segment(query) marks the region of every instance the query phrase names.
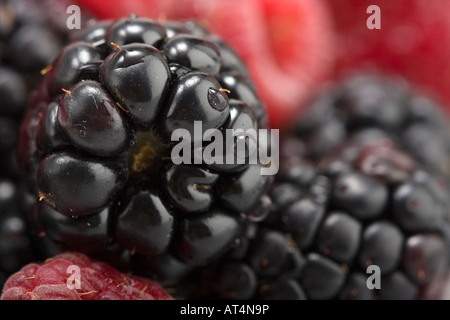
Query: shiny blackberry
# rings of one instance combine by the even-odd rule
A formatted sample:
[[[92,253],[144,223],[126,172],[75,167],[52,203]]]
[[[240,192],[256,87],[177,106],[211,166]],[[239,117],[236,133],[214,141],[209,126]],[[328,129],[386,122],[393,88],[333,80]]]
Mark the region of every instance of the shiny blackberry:
[[[427,295],[428,287],[444,279],[449,269],[450,229],[450,188],[445,163],[450,154],[443,143],[450,130],[446,119],[437,116],[441,110],[431,108],[431,97],[427,99],[390,78],[384,79],[363,75],[338,84],[337,89],[325,92],[307,111],[306,116],[287,132],[282,140],[280,170],[270,191],[272,202],[271,213],[260,228],[248,235],[248,244],[243,251],[225,257],[215,265],[201,269],[188,281],[189,297],[198,299],[367,300],[381,299],[400,300],[419,299]],[[434,134],[429,144],[440,144],[439,153],[427,154],[409,148],[407,133],[406,129],[419,124]],[[373,281],[370,265],[379,267],[379,288],[373,288],[367,284]],[[406,106],[419,100],[429,102],[420,106],[429,111],[418,112],[419,105]],[[379,114],[372,108],[389,108],[389,113]]]
[[[161,282],[173,282],[194,267],[207,265],[234,248],[250,219],[262,220],[270,204],[267,193],[273,179],[260,173],[261,164],[247,162],[227,164],[212,163],[199,156],[215,138],[207,135],[213,129],[224,137],[227,130],[236,128],[257,130],[265,127],[266,114],[241,60],[223,40],[205,30],[200,35],[192,22],[160,22],[135,15],[113,21],[102,21],[78,32],[51,63],[22,124],[19,146],[19,163],[27,176],[31,190],[40,201],[30,215],[37,233],[44,234],[61,248],[68,248],[111,259],[118,255],[127,256],[132,269],[158,276]],[[228,88],[222,80],[229,71],[241,82],[243,90]],[[235,150],[240,135],[229,141],[223,140],[223,147]],[[187,133],[192,140],[182,142],[190,148],[172,152],[186,137]],[[213,152],[213,158],[222,156]],[[205,142],[202,137],[211,138]]]

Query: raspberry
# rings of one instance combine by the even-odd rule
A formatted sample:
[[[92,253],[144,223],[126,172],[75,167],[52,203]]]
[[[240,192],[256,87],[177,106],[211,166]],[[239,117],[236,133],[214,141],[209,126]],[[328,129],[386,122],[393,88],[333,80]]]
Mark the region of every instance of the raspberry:
[[[175,300],[172,296],[166,292],[162,286],[151,280],[139,277],[126,275],[104,262],[93,260],[82,254],[74,252],[67,252],[55,256],[42,263],[31,263],[25,266],[8,278],[3,289],[1,300]]]
[[[272,209],[269,216],[258,229],[249,230],[247,244],[243,250],[236,250],[213,265],[198,270],[188,283],[188,296],[206,299],[358,299],[367,300],[376,299],[397,300],[422,298],[430,285],[443,280],[448,271],[450,216],[448,158],[450,154],[447,137],[450,132],[446,119],[439,116],[442,109],[421,93],[409,89],[403,81],[382,76],[365,74],[344,80],[321,94],[312,102],[308,111],[284,137],[281,148],[280,170],[271,189]],[[370,275],[367,268],[372,265],[379,267],[381,287],[372,290],[366,285]],[[420,149],[417,139],[424,132],[433,139],[427,141],[427,152]],[[417,126],[421,128],[416,131],[409,131]]]
[[[31,216],[36,234],[44,234],[65,250],[78,251],[106,259],[124,255],[132,258],[131,263],[149,271],[156,269],[169,273],[172,265],[180,266],[184,270],[211,262],[232,248],[250,219],[263,218],[270,203],[265,195],[272,181],[271,177],[260,174],[261,165],[247,163],[223,164],[202,162],[193,164],[175,164],[170,150],[177,144],[170,137],[178,128],[188,132],[196,144],[195,121],[202,121],[203,130],[254,129],[265,128],[267,120],[265,109],[241,60],[227,43],[193,22],[157,21],[134,16],[95,24],[81,31],[57,56],[33,97],[32,104],[22,125],[18,152],[20,163],[29,180],[31,191],[41,199]],[[147,261],[143,266],[132,261]]]

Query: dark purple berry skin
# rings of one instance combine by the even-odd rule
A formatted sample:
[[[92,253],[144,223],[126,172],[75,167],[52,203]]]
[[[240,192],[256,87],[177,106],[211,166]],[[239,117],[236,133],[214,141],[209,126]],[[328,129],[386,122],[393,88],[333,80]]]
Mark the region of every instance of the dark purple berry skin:
[[[40,119],[36,129],[36,147],[41,150],[46,151],[61,149],[68,146],[68,143],[59,128],[57,121],[59,109],[59,105],[57,103],[53,103],[48,106],[48,110],[46,116],[41,118]]]
[[[215,173],[209,172],[201,168],[185,165],[175,165],[166,171],[166,184],[171,198],[178,208],[183,212],[189,213],[207,211],[213,203],[214,195],[211,188],[216,182],[219,176]]]
[[[448,246],[442,237],[434,234],[432,235],[425,235],[421,234],[409,238],[406,243],[405,248],[405,254],[404,263],[405,273],[414,281],[422,284],[429,283],[434,278],[446,271],[448,267]]]
[[[394,225],[388,222],[380,221],[367,226],[362,236],[362,246],[359,258],[361,266],[366,267],[370,265],[375,265],[379,266],[382,273],[388,273],[396,268],[401,258],[404,240],[401,231]]]
[[[220,201],[228,208],[234,211],[243,212],[250,212],[259,204],[262,198],[261,197],[267,193],[273,179],[272,176],[262,176],[260,172],[261,168],[260,165],[255,165],[251,164],[245,171],[237,173],[231,173],[221,177],[218,187]]]
[[[345,286],[342,290],[339,296],[339,300],[374,300],[375,296],[373,290],[369,289],[367,285],[367,275],[360,273],[354,273],[348,277],[348,280]]]
[[[201,139],[208,128],[225,135],[226,129],[256,129],[264,127],[259,119],[265,118],[265,111],[242,62],[229,45],[192,22],[159,22],[146,18],[131,16],[122,19],[98,22],[72,34],[69,41],[47,68],[39,87],[31,97],[31,104],[20,127],[21,133],[17,153],[20,166],[26,176],[30,190],[39,202],[30,218],[36,238],[42,243],[54,243],[59,250],[77,250],[118,264],[129,271],[157,278],[161,282],[175,285],[196,268],[210,264],[232,251],[237,251],[247,238],[245,231],[248,223],[262,223],[269,213],[271,202],[268,191],[273,179],[260,173],[261,164],[249,164],[247,157],[243,163],[222,165],[208,162],[198,157],[212,141],[207,141],[196,150],[196,121],[201,122]],[[187,145],[192,147],[186,156],[192,163],[179,163],[171,151],[178,143],[177,128],[191,134],[192,139]],[[250,89],[230,100],[230,91],[218,81],[229,71]],[[234,149],[238,136],[230,145]],[[226,51],[222,60],[221,47]]]
[[[344,174],[338,177],[335,183],[332,200],[336,207],[348,212],[357,218],[362,219],[367,219],[377,217],[383,210],[386,205],[388,194],[387,188],[383,185],[369,177],[355,173],[350,174]],[[372,196],[367,197],[368,193]]]
[[[247,300],[252,298],[257,289],[257,280],[251,268],[245,264],[233,263],[223,265],[218,271],[218,277],[219,281],[212,286],[218,287],[218,292],[220,296],[216,297],[219,299]],[[239,291],[235,289],[239,287]]]
[[[105,59],[101,67],[100,76],[103,83],[118,103],[128,110],[134,121],[140,128],[148,128],[152,126],[161,103],[167,93],[170,76],[170,71],[163,55],[155,48],[149,45],[141,44],[130,44],[117,49]]]
[[[57,243],[65,243],[65,250],[77,250],[79,246],[83,246],[86,252],[94,252],[102,250],[106,247],[108,239],[108,217],[109,213],[107,209],[89,215],[78,217],[76,220],[69,216],[63,215],[59,212],[53,209],[44,202],[40,202],[30,213],[30,219],[36,222],[36,228],[40,230],[46,230],[46,236],[51,238]]]
[[[224,254],[229,246],[242,232],[242,227],[240,223],[239,218],[231,216],[221,210],[213,209],[206,215],[184,219],[179,231],[180,235],[180,239],[175,242],[175,250],[180,258],[184,261],[191,263],[195,262],[195,264],[204,265],[213,258],[217,258]]]
[[[105,35],[107,44],[110,52],[115,51],[115,47],[113,44],[120,46],[133,43],[143,43],[158,48],[167,37],[165,29],[160,24],[145,18],[140,18],[135,16],[131,16],[128,18],[123,18],[113,22]]]
[[[312,253],[307,258],[300,280],[301,285],[305,288],[306,294],[312,299],[329,299],[333,297],[338,293],[345,281],[345,273],[338,264],[318,254]]]
[[[230,98],[238,100],[245,101],[252,109],[260,123],[264,126],[266,125],[267,117],[265,113],[263,104],[261,102],[258,97],[254,83],[246,76],[241,73],[237,72],[232,72],[228,73],[223,73],[218,77],[219,81],[223,87],[230,90]]]
[[[165,251],[169,245],[174,226],[174,219],[170,210],[166,208],[157,193],[146,191],[142,191],[133,197],[123,210],[118,218],[116,229],[116,233],[117,241],[133,250],[146,255],[156,255]]]
[[[79,83],[71,88],[71,93],[64,96],[58,107],[56,123],[69,143],[79,148],[95,155],[111,157],[119,155],[127,149],[134,138],[128,127],[126,118],[122,111],[114,102],[112,98],[100,83],[89,80]]]
[[[316,300],[403,300],[422,299],[435,284],[446,280],[450,267],[450,215],[450,173],[444,164],[450,157],[449,139],[450,127],[447,119],[443,119],[435,105],[421,95],[390,78],[362,75],[337,84],[314,100],[295,126],[282,133],[280,147],[280,168],[269,191],[271,202],[269,215],[257,229],[247,233],[246,244],[233,254],[222,257],[218,262],[194,273],[191,281],[187,281],[188,297],[207,299],[237,299],[244,296],[249,299]],[[412,140],[418,141],[426,134],[432,147],[422,149],[411,144]],[[423,127],[414,134],[404,128]],[[372,272],[370,266],[379,268]]]
[[[320,251],[324,254],[338,261],[347,262],[351,261],[357,253],[359,249],[359,239],[362,227],[358,221],[347,215],[342,213],[337,212],[335,213],[330,213],[322,225],[318,233],[317,244]]]
[[[288,279],[280,279],[273,283],[272,283],[270,287],[265,290],[262,290],[261,299],[266,300],[306,300],[307,297],[301,286],[295,280],[287,278]]]
[[[122,188],[126,181],[129,173],[122,163],[102,160],[98,161],[92,160],[84,156],[66,152],[61,152],[49,155],[42,160],[39,167],[37,178],[39,182],[40,196],[44,198],[46,202],[53,206],[58,211],[68,216],[81,216],[93,213],[105,207],[114,197],[118,191]],[[78,201],[83,198],[83,202]]]
[[[77,83],[82,80],[91,79],[92,75],[90,70],[92,66],[96,67],[103,57],[102,53],[98,48],[87,42],[75,42],[64,47],[59,53],[52,65],[52,67],[44,81],[47,82],[46,88],[51,95],[62,95],[65,93],[61,89],[69,90]]]
[[[229,116],[229,104],[228,99],[225,93],[220,91],[221,87],[215,78],[202,72],[193,71],[178,78],[174,84],[173,90],[171,94],[168,98],[168,109],[164,116],[165,120],[163,131],[167,138],[170,138],[172,134],[176,129],[181,128],[186,129],[192,138],[194,138],[194,127],[195,121],[202,121],[203,130],[221,128]],[[191,105],[191,108],[186,108],[186,105]]]
[[[395,272],[383,278],[381,284],[380,297],[384,300],[413,300],[417,296],[418,292],[417,288],[411,280],[404,274],[400,272]]]
[[[137,253],[130,257],[132,269],[136,273],[146,277],[154,279],[160,283],[167,287],[172,287],[176,288],[179,287],[179,283],[187,276],[191,274],[194,269],[193,266],[183,261],[176,256],[169,253],[165,253],[155,256],[145,255]]]
[[[312,243],[314,236],[320,225],[320,223],[324,215],[325,208],[321,205],[310,199],[306,198],[303,198],[295,202],[287,208],[281,220],[284,230],[291,233],[295,241],[300,248],[308,247]]]
[[[261,238],[257,239],[258,244],[250,254],[249,257],[249,263],[253,270],[258,274],[262,276],[275,277],[281,274],[287,277],[298,277],[305,262],[304,257],[289,244],[283,234],[273,231],[269,231],[262,234]]]
[[[440,221],[446,213],[445,208],[439,205],[439,203],[432,193],[424,186],[416,183],[407,183],[397,187],[394,194],[393,215],[400,225],[405,229],[411,231],[415,231],[432,230],[437,227]]]
[[[221,67],[220,60],[220,49],[213,42],[205,40],[204,39],[188,35],[175,35],[169,40],[168,40],[163,49],[164,54],[170,62],[177,63],[186,67],[213,75],[216,75],[219,71]]]
[[[222,157],[220,157],[220,163],[215,162],[207,162],[205,158],[203,160],[209,168],[215,171],[224,172],[242,171],[249,166],[250,152],[255,152],[251,148],[251,146],[248,141],[249,137],[244,134],[239,134],[239,130],[243,132],[257,132],[259,126],[256,120],[253,109],[246,104],[239,100],[232,99],[229,101],[230,115],[225,126],[228,129],[235,130],[235,135],[231,141],[227,140],[223,141],[223,147],[224,153]],[[244,160],[238,157],[238,152],[240,144],[244,144],[245,152]],[[228,152],[233,152],[233,163],[228,163],[226,162]],[[226,132],[222,134],[226,137]],[[218,157],[218,155],[214,155],[214,156]]]

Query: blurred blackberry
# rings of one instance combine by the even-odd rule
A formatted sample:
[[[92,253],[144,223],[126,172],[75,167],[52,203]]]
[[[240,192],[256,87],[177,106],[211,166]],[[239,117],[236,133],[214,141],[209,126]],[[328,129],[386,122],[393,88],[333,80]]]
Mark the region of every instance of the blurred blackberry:
[[[189,279],[190,298],[207,299],[362,299],[408,300],[421,298],[429,285],[444,278],[449,264],[449,239],[450,187],[448,183],[446,163],[449,155],[447,148],[449,129],[445,118],[440,116],[430,99],[419,96],[394,80],[362,76],[348,80],[320,97],[320,104],[312,104],[307,115],[283,138],[281,168],[271,189],[272,209],[262,228],[253,233],[245,249],[221,260],[214,266],[204,268]],[[369,289],[367,282],[373,283],[367,268],[372,265],[379,266],[381,275],[381,289]],[[431,155],[416,149],[424,132],[428,133]]]
[[[294,134],[284,140],[286,143],[297,144],[297,148],[284,148],[288,154],[294,152],[312,161],[316,161],[351,137],[352,140],[359,140],[363,143],[369,143],[371,139],[376,141],[384,137],[392,140],[407,152],[427,170],[439,175],[450,176],[450,129],[445,108],[439,104],[438,99],[419,91],[400,78],[389,77],[378,74],[364,74],[347,78],[333,87],[326,89],[313,100],[310,107],[292,130]],[[346,156],[352,157],[353,149],[349,148]],[[359,143],[355,141],[356,147]]]
[[[198,151],[204,151],[208,143],[198,150],[195,121],[202,121],[201,138],[211,129],[217,129],[224,133],[228,129],[257,130],[266,126],[266,113],[243,63],[227,43],[193,22],[156,21],[132,15],[122,19],[99,22],[77,33],[50,65],[22,125],[19,146],[19,161],[28,179],[31,191],[40,201],[31,216],[36,234],[43,234],[63,249],[80,251],[112,262],[141,274],[145,272],[157,276],[160,283],[173,282],[187,274],[191,268],[207,264],[224,254],[235,246],[249,221],[264,220],[271,202],[266,195],[273,177],[261,175],[262,165],[248,162],[249,143],[245,136],[237,135],[230,141],[224,141],[223,147],[235,150],[242,137],[247,156],[242,163],[228,164],[211,163],[197,157]],[[193,149],[172,155],[172,147],[179,146],[176,129],[183,129],[193,139],[186,144]],[[181,157],[193,164],[175,164]]]
[[[0,0],[0,157],[1,161],[0,168],[0,174],[9,176],[18,174],[15,162],[15,150],[20,121],[27,106],[29,92],[37,83],[41,77],[40,71],[50,63],[62,45],[62,41],[49,26],[42,11],[34,1],[12,1]]]
[[[28,97],[30,93],[42,79],[41,71],[51,63],[67,39],[69,31],[65,25],[67,1],[0,0],[0,272],[5,278],[32,260],[41,258],[30,236],[25,214],[29,207],[32,200],[24,186],[23,176],[17,166],[16,159],[16,151],[20,123],[28,106]],[[64,19],[64,28],[61,26]]]
[[[36,258],[40,257],[30,235],[30,231],[26,220],[25,213],[30,209],[34,202],[27,192],[24,184],[14,180],[4,177],[0,179],[0,290],[7,277],[16,272],[25,264],[35,260]]]

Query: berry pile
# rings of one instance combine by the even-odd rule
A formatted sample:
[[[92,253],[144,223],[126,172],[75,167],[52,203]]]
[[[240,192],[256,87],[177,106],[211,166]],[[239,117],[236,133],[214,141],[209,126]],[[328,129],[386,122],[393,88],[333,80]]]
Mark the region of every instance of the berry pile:
[[[48,259],[43,263],[29,263],[7,280],[0,300],[173,300],[174,298],[169,294],[157,283],[151,280],[134,276],[129,276],[100,261],[93,260],[83,254],[67,252]]]
[[[450,212],[449,158],[450,154],[449,126],[432,100],[407,87],[403,82],[375,75],[364,75],[351,78],[326,91],[312,103],[308,111],[282,140],[281,157],[281,169],[270,192],[273,203],[271,214],[262,227],[251,235],[247,251],[234,252],[214,265],[200,270],[191,285],[191,297],[221,299],[414,299],[421,296],[426,285],[445,276],[449,266]],[[372,265],[379,267],[381,278],[381,289],[369,290],[367,268]]]
[[[167,8],[168,17],[180,15],[176,20],[133,15],[90,23],[82,29],[67,32],[66,20],[58,21],[48,18],[66,12],[67,5],[58,6],[52,1],[0,0],[0,284],[5,283],[0,299],[126,300],[217,299],[404,300],[424,298],[449,276],[450,255],[450,128],[444,107],[400,78],[379,74],[360,74],[334,82],[317,94],[292,127],[282,130],[279,145],[279,172],[274,176],[262,174],[268,165],[250,158],[256,144],[268,156],[271,147],[258,144],[260,131],[280,122],[290,124],[293,110],[302,110],[307,89],[322,78],[311,69],[328,71],[327,50],[331,34],[314,28],[313,12],[288,0],[276,4],[266,0],[247,2],[236,15],[234,5],[215,3],[206,8],[204,0],[194,0],[205,10],[192,9],[192,18],[204,14],[218,18],[209,27],[193,20],[183,20],[186,7],[170,2],[152,7],[155,11]],[[68,286],[69,268],[75,266],[81,269],[81,288]],[[288,10],[305,30],[296,31],[274,17],[289,16]],[[252,37],[249,25],[257,25],[267,20],[270,42],[262,32]],[[241,33],[228,17],[242,17],[249,13]],[[297,46],[289,46],[295,36]],[[249,15],[258,10],[260,17]]]
[[[238,244],[249,222],[264,220],[271,201],[266,195],[273,178],[260,174],[261,165],[247,162],[232,164],[209,163],[197,157],[198,149],[186,156],[193,164],[177,164],[171,151],[180,141],[171,139],[182,128],[196,149],[195,120],[201,122],[201,136],[211,128],[223,132],[228,129],[257,129],[266,127],[267,116],[245,67],[231,47],[224,41],[193,22],[158,21],[134,16],[95,24],[78,33],[47,68],[42,84],[32,97],[32,104],[22,125],[19,146],[19,163],[26,174],[32,192],[41,200],[34,210],[31,219],[37,234],[55,241],[62,250],[82,251],[96,257],[115,259],[119,256],[147,263],[131,263],[147,270],[157,269],[182,275],[192,267],[208,264]],[[238,135],[232,143],[223,147],[236,147]]]

